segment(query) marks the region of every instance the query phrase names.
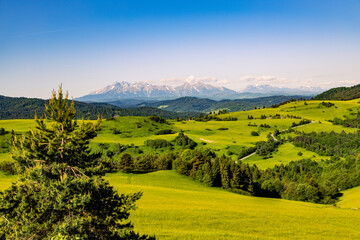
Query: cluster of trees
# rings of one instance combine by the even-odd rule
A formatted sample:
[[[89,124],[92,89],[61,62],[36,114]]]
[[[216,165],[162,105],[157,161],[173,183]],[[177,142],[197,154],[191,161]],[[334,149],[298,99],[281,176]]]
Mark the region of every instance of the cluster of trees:
[[[317,133],[316,132],[308,133],[303,133],[300,135],[293,138],[293,144],[298,147],[302,147],[308,149],[306,150],[312,151],[324,156],[335,156],[345,157],[349,155],[354,155],[359,153],[360,141],[360,132],[350,133],[346,133],[343,131],[340,133],[331,132],[329,133],[325,132],[321,132]]]
[[[155,132],[155,135],[161,135],[172,134],[176,133],[174,130],[170,129],[162,129],[164,130],[159,130]]]
[[[270,136],[268,136],[269,140],[265,142],[266,141],[263,141],[257,142],[255,146],[254,147],[244,148],[241,150],[238,156],[238,160],[240,160],[245,157],[251,154],[256,152],[256,154],[261,155],[263,159],[267,159],[272,157],[272,152],[276,151],[279,145],[283,143],[284,140],[282,138],[280,141],[276,141]],[[254,135],[252,136],[257,136],[255,135]]]
[[[240,161],[236,162],[230,158],[225,156],[218,156],[210,150],[186,150],[180,153],[177,158],[173,161],[173,168],[181,174],[189,176],[209,186],[217,187],[221,187],[230,191],[242,194],[269,197],[281,198],[318,203],[334,203],[339,195],[339,191],[344,185],[348,187],[360,184],[359,173],[354,171],[360,164],[359,160],[350,159],[345,162],[340,161],[322,166],[314,161],[308,160],[302,160],[285,165],[276,166],[272,169],[260,170],[255,165],[251,166]],[[339,176],[337,174],[343,171],[345,167],[348,170],[354,181],[350,183]],[[341,166],[342,166],[336,174],[332,174],[332,169]],[[332,181],[338,176],[338,181]]]
[[[136,157],[132,157],[129,153],[124,153],[121,157],[120,161],[116,165],[118,171],[127,172],[133,172],[137,173],[144,172],[149,172],[163,170],[168,170],[172,169],[172,165],[173,161],[177,158],[177,154],[173,152],[169,152],[169,153],[161,155],[151,154],[144,154]]]
[[[355,128],[359,128],[360,126],[360,112],[354,114],[356,114],[356,116],[355,118],[351,118],[347,116],[345,116],[345,119],[335,118],[331,121],[334,125],[341,125],[347,127]]]
[[[9,131],[7,131],[3,128],[0,128],[0,136],[4,135],[9,133]]]
[[[197,145],[197,143],[181,132],[175,139],[175,144],[184,148],[194,149]]]
[[[329,108],[333,106],[334,106],[336,105],[330,102],[324,102],[324,101],[320,103],[319,106],[320,107],[324,106],[325,107]]]
[[[155,149],[162,148],[171,147],[174,145],[172,144],[168,141],[164,139],[157,139],[153,140],[149,139],[150,140],[146,140],[144,143],[146,146],[151,147]]]
[[[306,119],[302,119],[299,123],[295,123],[295,122],[292,123],[292,127],[295,127],[308,124],[312,122],[311,120]]]
[[[291,99],[290,99],[282,102],[278,104],[274,104],[269,107],[273,108],[277,108],[283,105],[293,102],[297,101],[296,100],[295,98]]]

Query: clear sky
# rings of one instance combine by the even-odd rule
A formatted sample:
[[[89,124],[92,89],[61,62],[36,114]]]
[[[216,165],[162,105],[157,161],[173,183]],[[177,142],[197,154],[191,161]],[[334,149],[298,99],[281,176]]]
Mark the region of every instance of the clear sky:
[[[192,76],[237,90],[253,84],[267,84],[284,87],[315,86],[326,88],[343,85],[348,86],[360,83],[360,0],[218,0],[152,0],[84,1],[0,0],[0,95],[48,98],[52,90],[62,83],[65,89],[69,90],[70,96],[79,97],[117,81],[149,81],[160,84],[179,82]]]

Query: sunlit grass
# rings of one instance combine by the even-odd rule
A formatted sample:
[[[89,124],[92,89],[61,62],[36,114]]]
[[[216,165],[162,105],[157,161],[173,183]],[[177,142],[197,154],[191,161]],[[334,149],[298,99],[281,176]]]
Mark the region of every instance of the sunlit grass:
[[[360,187],[357,187],[350,189],[343,192],[344,195],[340,198],[340,200],[337,204],[337,206],[344,208],[347,208],[360,209]]]
[[[277,165],[283,164],[285,165],[293,161],[297,161],[303,159],[311,159],[315,161],[320,161],[321,159],[325,160],[331,158],[327,156],[321,156],[318,154],[299,147],[295,147],[292,143],[286,143],[279,146],[278,150],[272,154],[273,157],[268,159],[264,159],[260,156],[256,154],[250,157],[243,160],[244,163],[248,163],[252,165],[256,164],[260,169],[271,168]],[[302,155],[297,154],[301,151]]]
[[[130,217],[134,224],[136,230],[142,233],[155,234],[160,239],[355,239],[360,237],[360,228],[357,223],[360,219],[358,212],[321,205],[292,201],[244,196],[231,193],[221,189],[207,187],[195,181],[188,177],[182,176],[172,171],[162,171],[153,173],[137,175],[119,173],[107,175],[112,185],[120,192],[133,192],[141,190],[144,194],[138,203],[138,208]]]

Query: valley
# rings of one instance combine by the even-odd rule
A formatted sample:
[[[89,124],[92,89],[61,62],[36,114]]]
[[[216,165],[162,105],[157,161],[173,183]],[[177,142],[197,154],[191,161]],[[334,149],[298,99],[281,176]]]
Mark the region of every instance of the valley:
[[[170,166],[156,170],[145,171],[140,174],[131,171],[126,173],[113,170],[105,176],[118,192],[130,193],[142,190],[143,196],[137,203],[137,210],[131,213],[130,220],[135,224],[135,230],[143,234],[155,235],[160,239],[242,239],[355,239],[360,237],[360,229],[357,224],[360,219],[358,212],[359,204],[359,186],[340,192],[344,194],[331,200],[332,204],[318,204],[274,198],[247,196],[251,194],[242,188],[237,190],[209,186],[195,177],[184,176],[174,169],[175,159]],[[323,132],[327,134],[356,134],[358,129],[335,125],[331,121],[335,118],[353,117],[360,110],[359,99],[345,101],[325,101],[332,104],[326,104],[321,100],[311,100],[293,101],[275,108],[263,108],[246,111],[215,113],[187,119],[170,120],[159,117],[144,117],[134,116],[107,118],[103,120],[102,129],[90,143],[93,152],[99,151],[117,162],[121,162],[124,155],[128,154],[135,159],[135,167],[144,155],[169,157],[173,153],[185,158],[187,153],[190,157],[198,151],[203,154],[208,150],[219,156],[224,156],[234,162],[241,161],[242,167],[248,164],[252,170],[255,165],[264,174],[270,169],[275,169],[282,165],[296,164],[306,159],[316,162],[324,167],[349,158],[344,152],[329,154],[294,145],[297,136]],[[34,127],[36,121],[30,120],[0,120],[0,126],[9,132],[0,136],[1,143],[9,141],[12,129],[18,134],[23,133]],[[243,156],[249,156],[240,161],[240,153],[255,146],[258,142],[265,144],[271,141],[280,143],[264,157],[256,151]],[[2,171],[0,175],[1,190],[6,189],[17,177]],[[195,150],[187,149],[177,143],[177,138],[182,134],[195,142]],[[0,157],[0,163],[12,161],[5,144]],[[324,176],[320,175],[316,177],[320,184]],[[358,154],[358,149],[352,149]]]

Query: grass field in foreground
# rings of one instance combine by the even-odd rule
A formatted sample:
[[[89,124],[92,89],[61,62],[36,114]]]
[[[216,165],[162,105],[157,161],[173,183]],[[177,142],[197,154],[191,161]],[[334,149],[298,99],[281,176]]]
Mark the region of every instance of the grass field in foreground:
[[[136,231],[149,234],[154,234],[160,239],[360,239],[360,233],[360,215],[358,211],[308,203],[276,199],[249,197],[231,193],[221,189],[206,187],[188,177],[182,176],[173,171],[162,171],[146,174],[138,175],[118,173],[107,175],[112,185],[120,192],[134,192],[140,190],[145,194],[138,202],[138,209],[132,213],[130,218],[134,224]]]
[[[330,206],[277,199],[251,197],[234,194],[218,188],[207,187],[185,176],[180,175],[173,171],[162,171],[146,174],[128,174],[120,173],[108,174],[106,177],[115,188],[121,193],[129,193],[143,190],[143,196],[137,203],[138,209],[130,214],[130,218],[135,226],[135,230],[144,234],[155,234],[158,239],[360,239],[360,233],[360,216],[359,211],[345,208],[345,200],[343,206],[339,203],[340,208]],[[0,173],[0,191],[9,187],[12,181],[16,180],[16,176],[10,176]],[[343,198],[350,197],[346,193]],[[350,205],[355,206],[357,202]],[[353,200],[356,195],[352,195]]]
[[[336,205],[342,208],[353,208],[360,209],[360,187],[356,187],[351,189],[350,189],[343,192],[344,195],[340,198],[340,200]]]

